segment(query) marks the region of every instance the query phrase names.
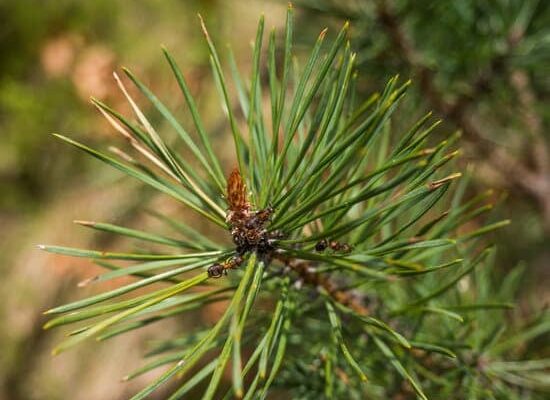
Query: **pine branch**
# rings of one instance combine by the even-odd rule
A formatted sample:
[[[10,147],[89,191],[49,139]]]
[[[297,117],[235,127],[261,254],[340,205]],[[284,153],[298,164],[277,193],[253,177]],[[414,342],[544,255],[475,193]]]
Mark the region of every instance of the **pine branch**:
[[[86,286],[128,275],[136,281],[46,311],[52,318],[44,328],[78,324],[53,352],[58,353],[93,337],[101,342],[171,318],[189,317],[191,312],[217,302],[225,308],[222,316],[212,325],[199,321],[194,328],[156,344],[146,356],[156,357],[124,378],[131,379],[163,366],[165,370],[132,398],[143,399],[176,378],[184,378],[169,399],[182,398],[197,386],[204,390],[203,398],[265,398],[274,387],[282,387],[294,397],[386,398],[401,392],[425,398],[434,393],[454,394],[454,388],[483,365],[482,373],[499,373],[499,384],[527,381],[512,365],[502,364],[505,351],[524,336],[501,339],[489,329],[476,329],[478,312],[500,327],[502,310],[510,307],[509,300],[494,297],[490,279],[481,273],[490,266],[493,253],[479,238],[510,223],[499,220],[464,232],[463,227],[492,208],[483,195],[461,204],[465,186],[463,175],[449,169],[459,152],[453,149],[457,135],[428,147],[429,134],[438,126],[426,115],[394,140],[391,121],[410,84],[392,77],[381,93],[376,93],[360,104],[355,104],[355,56],[348,41],[348,24],[344,25],[325,51],[326,30],[322,30],[304,66],[292,65],[293,9],[289,7],[285,26],[282,71],[276,63],[276,36],[270,35],[267,50],[263,45],[264,21],[261,17],[254,44],[252,73],[248,83],[233,65],[233,76],[245,125],[240,123],[218,52],[202,18],[200,23],[212,61],[213,73],[232,136],[237,166],[225,177],[199,112],[180,70],[167,50],[162,50],[190,109],[198,137],[192,136],[157,96],[126,69],[127,76],[175,132],[184,152],[168,144],[115,74],[115,78],[140,124],[135,124],[105,104],[94,102],[104,117],[128,141],[128,150],[117,149],[112,156],[62,136],[58,138],[193,210],[202,223],[193,225],[153,211],[152,215],[179,234],[165,235],[106,222],[77,221],[87,227],[138,241],[138,250],[133,252],[80,249],[61,246],[39,245],[42,250],[65,256],[89,258],[108,270],[83,282]],[[520,334],[535,337],[550,330],[545,319]],[[268,57],[268,95],[262,96],[262,57]],[[203,223],[221,228],[223,236],[203,234]],[[532,362],[522,367],[539,372],[547,364]],[[495,351],[495,358],[484,362],[484,353]],[[230,369],[231,385],[223,381]],[[452,201],[446,198],[458,184]],[[188,160],[192,154],[200,168]],[[472,287],[462,292],[462,282]]]

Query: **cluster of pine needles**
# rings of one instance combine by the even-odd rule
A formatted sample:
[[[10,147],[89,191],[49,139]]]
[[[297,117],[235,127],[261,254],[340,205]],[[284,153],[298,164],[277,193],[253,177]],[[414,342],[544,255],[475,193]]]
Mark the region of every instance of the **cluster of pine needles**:
[[[158,220],[179,232],[177,238],[101,222],[76,221],[87,227],[138,240],[143,251],[124,253],[40,245],[45,251],[94,260],[108,271],[85,282],[95,284],[127,275],[136,278],[131,283],[49,310],[47,328],[78,323],[78,327],[53,351],[57,354],[89,338],[107,340],[166,319],[180,317],[210,304],[220,303],[225,309],[213,326],[200,325],[169,340],[158,341],[148,354],[148,363],[126,376],[128,380],[160,367],[159,377],[132,398],[141,400],[169,381],[174,386],[170,399],[184,398],[202,387],[202,398],[265,398],[273,387],[296,398],[448,398],[502,398],[499,393],[530,393],[549,383],[543,372],[550,360],[503,361],[519,344],[548,330],[550,321],[544,314],[525,328],[505,329],[506,310],[512,307],[508,294],[519,284],[519,272],[512,273],[497,288],[490,273],[495,249],[484,246],[479,237],[509,223],[502,220],[465,231],[458,228],[476,221],[491,208],[491,192],[463,201],[468,178],[447,169],[459,152],[453,148],[460,134],[455,133],[438,142],[432,135],[438,123],[427,114],[403,132],[395,133],[390,119],[411,84],[392,77],[381,92],[364,99],[356,97],[355,56],[348,41],[348,23],[329,44],[323,30],[302,66],[293,55],[293,11],[290,6],[281,39],[273,30],[264,44],[264,21],[261,17],[253,49],[251,76],[244,80],[231,57],[231,72],[239,103],[236,107],[216,48],[201,20],[214,76],[233,139],[237,166],[229,175],[223,168],[183,74],[166,48],[162,50],[190,112],[194,133],[180,123],[172,111],[129,70],[123,69],[126,77],[152,105],[153,110],[174,130],[182,147],[180,152],[163,139],[116,74],[115,79],[135,115],[131,119],[94,98],[94,105],[118,133],[127,139],[129,150],[115,149],[109,155],[63,136],[55,136],[179,202],[221,232],[211,238],[184,221],[156,213]],[[157,283],[154,290],[134,292]],[[166,251],[146,251],[154,245]],[[228,369],[231,374],[230,385],[224,377]]]

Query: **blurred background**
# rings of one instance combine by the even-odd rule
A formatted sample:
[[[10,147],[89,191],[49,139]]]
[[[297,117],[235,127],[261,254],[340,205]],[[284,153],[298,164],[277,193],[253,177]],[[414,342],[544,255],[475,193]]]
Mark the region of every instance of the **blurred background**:
[[[211,77],[208,56],[196,15],[200,11],[221,51],[229,43],[244,74],[250,70],[251,44],[260,12],[266,15],[266,27],[280,27],[284,22],[286,3],[274,1],[137,0],[132,2],[62,0],[47,2],[0,0],[0,257],[0,399],[125,399],[151,377],[146,375],[128,384],[119,379],[138,366],[149,342],[159,335],[166,337],[190,322],[176,321],[97,346],[92,343],[56,357],[50,356],[50,350],[65,331],[43,331],[43,311],[64,301],[79,298],[102,288],[76,288],[76,283],[96,273],[90,262],[40,253],[34,246],[39,243],[107,249],[125,247],[108,236],[95,235],[71,223],[75,219],[106,221],[137,227],[152,223],[141,212],[146,208],[179,214],[174,205],[53,138],[49,133],[58,132],[100,148],[122,142],[88,102],[91,95],[124,112],[129,111],[112,78],[112,71],[126,65],[184,118],[188,117],[171,74],[159,49],[161,43],[173,52],[185,73],[222,158],[230,167],[233,155],[223,153],[228,135]],[[495,218],[511,218],[514,224],[490,237],[500,246],[496,270],[502,274],[521,263],[525,266],[524,287],[519,300],[526,319],[532,309],[542,309],[550,298],[550,106],[550,8],[546,1],[425,1],[300,0],[294,3],[297,17],[296,46],[298,54],[310,44],[325,25],[333,32],[347,19],[352,22],[352,46],[358,53],[359,97],[381,88],[389,77],[399,73],[403,79],[413,78],[411,93],[399,111],[395,132],[430,110],[445,121],[437,134],[446,135],[461,129],[463,154],[455,169],[474,171],[470,197],[494,188]],[[216,319],[216,309],[202,311],[201,319]]]

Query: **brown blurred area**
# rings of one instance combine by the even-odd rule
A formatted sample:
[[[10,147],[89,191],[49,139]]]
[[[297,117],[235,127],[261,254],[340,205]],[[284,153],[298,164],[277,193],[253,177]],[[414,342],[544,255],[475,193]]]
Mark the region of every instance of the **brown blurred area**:
[[[78,349],[53,357],[50,351],[72,328],[45,331],[42,327],[46,319],[42,313],[49,308],[127,282],[122,280],[93,287],[76,288],[78,282],[97,273],[99,268],[86,260],[46,254],[35,248],[40,243],[103,249],[129,248],[133,245],[105,235],[97,235],[71,222],[78,219],[112,222],[137,227],[153,224],[144,214],[145,209],[165,210],[176,216],[186,216],[180,206],[159,196],[84,155],[55,140],[50,134],[57,132],[103,149],[123,142],[91,105],[89,99],[92,95],[124,113],[129,110],[112,77],[112,72],[123,66],[131,69],[185,119],[188,115],[175,82],[160,50],[160,45],[166,46],[178,60],[198,101],[208,129],[216,135],[215,144],[224,148],[223,117],[210,76],[207,51],[196,15],[202,13],[211,34],[221,47],[230,43],[243,71],[247,71],[258,16],[264,11],[268,28],[280,24],[285,5],[262,1],[135,1],[131,2],[99,0],[92,2],[69,0],[46,2],[0,0],[0,227],[0,303],[0,400],[127,399],[160,371],[121,383],[121,378],[139,366],[151,341],[185,331],[186,321],[172,321],[102,343],[86,343]],[[198,314],[196,318],[215,319],[219,310],[209,309]],[[233,161],[231,154],[219,153],[228,168]],[[140,105],[147,109],[147,103],[142,97]],[[164,398],[162,390],[154,398]]]

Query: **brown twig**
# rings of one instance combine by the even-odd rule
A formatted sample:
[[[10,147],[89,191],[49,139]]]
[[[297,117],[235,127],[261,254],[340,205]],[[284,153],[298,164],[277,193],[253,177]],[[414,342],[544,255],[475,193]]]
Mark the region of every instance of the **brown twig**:
[[[354,295],[351,291],[339,288],[334,282],[328,274],[321,273],[316,270],[316,263],[312,261],[306,261],[293,259],[277,252],[274,257],[283,263],[298,275],[301,282],[309,286],[322,289],[325,292],[335,301],[359,314],[364,316],[369,313],[368,309],[358,297]]]

